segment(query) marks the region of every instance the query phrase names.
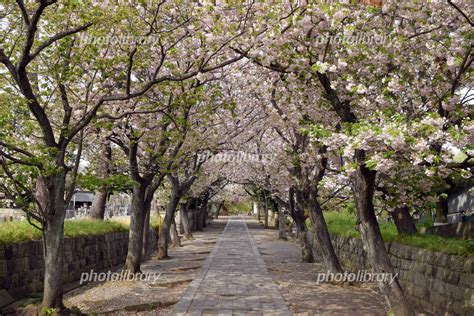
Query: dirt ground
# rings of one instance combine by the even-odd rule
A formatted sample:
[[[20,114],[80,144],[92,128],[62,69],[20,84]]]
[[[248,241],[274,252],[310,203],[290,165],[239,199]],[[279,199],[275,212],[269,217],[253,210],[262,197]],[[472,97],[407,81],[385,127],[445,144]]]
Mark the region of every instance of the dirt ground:
[[[170,259],[164,260],[151,259],[142,264],[142,273],[162,273],[156,282],[112,281],[86,285],[65,294],[65,304],[69,307],[77,306],[83,313],[91,314],[112,315],[169,315],[174,304],[178,302],[181,296],[212,249],[217,239],[220,235],[225,225],[225,220],[213,221],[211,226],[206,227],[204,232],[195,232],[193,240],[182,240],[183,247],[170,249]]]

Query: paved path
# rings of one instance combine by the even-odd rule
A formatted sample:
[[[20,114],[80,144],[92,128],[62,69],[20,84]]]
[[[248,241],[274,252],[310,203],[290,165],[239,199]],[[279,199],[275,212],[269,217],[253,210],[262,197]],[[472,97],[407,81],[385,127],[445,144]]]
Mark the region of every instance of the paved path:
[[[241,219],[234,217],[229,220],[220,238],[209,256],[173,311],[173,315],[275,315],[291,315],[286,304],[268,271],[252,237],[249,233],[246,223]]]

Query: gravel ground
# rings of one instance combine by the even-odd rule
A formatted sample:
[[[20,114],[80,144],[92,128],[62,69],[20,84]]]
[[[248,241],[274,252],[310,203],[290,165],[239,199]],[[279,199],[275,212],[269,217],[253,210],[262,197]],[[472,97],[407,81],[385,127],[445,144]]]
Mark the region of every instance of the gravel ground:
[[[102,315],[168,315],[181,296],[212,249],[217,239],[220,235],[226,223],[226,218],[215,221],[202,232],[193,233],[195,240],[182,240],[183,247],[170,249],[170,259],[162,260],[151,259],[142,264],[142,273],[162,273],[156,282],[136,281],[113,281],[97,283],[91,283],[71,291],[65,295],[65,305],[70,308],[76,306],[84,313]]]

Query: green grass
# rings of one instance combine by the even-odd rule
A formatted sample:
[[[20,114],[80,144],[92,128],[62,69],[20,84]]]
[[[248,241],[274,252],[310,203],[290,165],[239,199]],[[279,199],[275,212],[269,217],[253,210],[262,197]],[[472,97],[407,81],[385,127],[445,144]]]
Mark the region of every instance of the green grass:
[[[152,216],[150,220],[150,227],[153,229],[159,230],[159,227],[162,225],[163,219],[161,216]]]
[[[360,238],[359,233],[355,229],[355,225],[356,221],[354,217],[349,214],[345,212],[324,212],[324,217],[328,226],[329,232],[339,235]]]
[[[463,240],[443,237],[434,235],[422,234],[418,234],[413,236],[401,235],[397,236],[395,241],[402,244],[409,245],[415,247],[433,250],[434,251],[447,253],[452,255],[467,256],[474,256],[474,245],[467,240]]]
[[[389,242],[394,241],[405,245],[422,248],[454,255],[467,256],[474,256],[474,245],[466,240],[455,239],[432,235],[423,234],[409,235],[399,235],[395,225],[392,223],[380,224],[380,228],[384,241]],[[360,234],[355,229],[355,216],[347,212],[325,212],[324,216],[328,226],[329,231],[334,234],[353,237],[360,238]]]
[[[84,219],[80,220],[69,220],[65,222],[65,237],[73,237],[95,235],[117,232],[125,232],[129,230],[128,226],[123,224],[108,220],[101,221],[101,220]]]
[[[128,231],[127,225],[112,221],[104,221],[88,219],[84,219],[80,220],[67,220],[65,223],[65,237],[71,237],[86,236],[118,232]],[[18,221],[14,222],[6,222],[0,224],[0,244],[9,244],[41,239],[41,232],[26,221]]]
[[[160,216],[152,216],[150,220],[150,228],[153,229],[159,229],[162,223],[164,218]],[[111,220],[114,222],[119,223],[127,227],[129,227],[130,223],[130,218],[128,217],[120,217],[116,218],[112,218]]]
[[[250,211],[252,210],[252,203],[248,201],[240,201],[236,203],[234,203],[228,206],[228,213],[229,215],[246,214]]]

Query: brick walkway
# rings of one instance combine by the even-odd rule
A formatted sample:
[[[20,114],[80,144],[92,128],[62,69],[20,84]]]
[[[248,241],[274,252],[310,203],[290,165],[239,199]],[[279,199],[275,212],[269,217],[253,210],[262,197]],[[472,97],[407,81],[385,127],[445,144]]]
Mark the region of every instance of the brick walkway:
[[[222,235],[199,272],[182,297],[180,302],[174,308],[172,315],[260,315],[291,315],[275,283],[270,275],[253,239],[249,233],[246,223],[241,219],[234,217],[229,220]]]

